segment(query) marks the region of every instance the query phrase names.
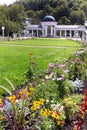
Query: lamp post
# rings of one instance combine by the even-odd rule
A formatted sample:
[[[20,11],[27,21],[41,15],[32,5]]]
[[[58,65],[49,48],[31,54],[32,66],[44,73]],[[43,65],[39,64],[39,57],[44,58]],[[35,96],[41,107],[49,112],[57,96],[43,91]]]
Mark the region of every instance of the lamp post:
[[[2,26],[2,36],[4,40],[4,34],[5,26]]]

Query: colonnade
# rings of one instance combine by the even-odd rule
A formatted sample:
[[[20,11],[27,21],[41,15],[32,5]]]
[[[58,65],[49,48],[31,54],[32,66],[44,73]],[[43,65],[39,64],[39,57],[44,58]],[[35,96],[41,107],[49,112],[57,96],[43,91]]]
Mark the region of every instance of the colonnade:
[[[60,37],[68,38],[66,37],[71,38],[84,38],[85,36],[85,32],[82,30],[65,30],[61,29],[63,30],[59,29],[56,29],[55,26],[45,26],[41,29],[36,29],[26,30],[25,32],[25,36],[30,37],[59,37],[62,38]]]
[[[43,26],[43,30],[42,35],[44,37],[56,37],[56,33],[55,26],[51,25],[49,26]]]
[[[56,32],[58,33],[55,33],[59,35],[55,35],[61,38],[62,37],[68,38],[66,37],[73,38],[84,38],[85,36],[85,32],[84,31],[74,30],[57,30]]]
[[[31,30],[26,30],[24,33],[25,36],[28,37],[40,37],[38,36],[42,35],[42,30],[35,29],[37,30],[33,29]]]

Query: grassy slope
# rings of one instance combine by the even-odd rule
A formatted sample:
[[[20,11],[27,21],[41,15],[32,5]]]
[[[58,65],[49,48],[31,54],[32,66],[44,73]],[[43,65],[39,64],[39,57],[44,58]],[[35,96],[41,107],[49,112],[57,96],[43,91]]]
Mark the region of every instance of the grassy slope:
[[[0,49],[0,84],[5,85],[3,86],[9,87],[5,80],[4,81],[4,77],[6,77],[11,80],[14,85],[16,86],[20,84],[24,81],[24,73],[27,69],[29,62],[29,53],[31,50],[34,54],[33,57],[35,57],[37,63],[40,69],[46,69],[47,66],[49,62],[54,62],[55,59],[59,57],[64,58],[68,58],[69,55],[74,53],[76,50],[75,46],[74,48],[69,47],[71,48],[38,48],[37,46],[34,48],[33,48],[29,46],[9,46],[5,44],[5,45],[2,46],[1,44]],[[29,44],[31,42],[29,41],[33,42],[31,43],[35,45],[37,44],[35,43],[36,41],[38,45],[41,44],[45,45],[44,44],[46,40],[44,38],[42,43],[39,43],[40,41],[36,39],[36,40],[27,40],[10,42],[10,43],[21,44],[25,43]],[[73,41],[69,41],[65,40],[65,43],[68,45],[73,46],[73,44],[78,46],[79,45],[71,42]],[[47,40],[50,46],[51,45],[52,47],[52,40],[48,39]],[[64,40],[60,40],[60,44],[64,46]],[[55,44],[56,46],[55,40],[53,40],[53,44]],[[3,91],[0,90],[2,94]]]

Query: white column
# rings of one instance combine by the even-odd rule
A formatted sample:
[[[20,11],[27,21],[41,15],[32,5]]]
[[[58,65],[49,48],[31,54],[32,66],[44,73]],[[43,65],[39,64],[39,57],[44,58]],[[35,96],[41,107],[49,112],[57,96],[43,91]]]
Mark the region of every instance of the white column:
[[[45,38],[47,35],[47,26],[45,26]]]
[[[84,41],[85,36],[84,32],[82,30],[82,38]]]
[[[46,25],[45,36],[47,36],[47,27]]]
[[[85,39],[87,43],[87,34],[86,32]]]
[[[54,37],[56,37],[56,30],[54,25]]]
[[[53,36],[53,26],[51,26],[51,36]]]
[[[29,33],[29,37],[30,35],[30,31],[28,31]]]
[[[72,37],[76,38],[76,31],[74,31],[74,36]]]
[[[42,33],[42,37],[44,37],[45,32],[45,28],[43,27]]]

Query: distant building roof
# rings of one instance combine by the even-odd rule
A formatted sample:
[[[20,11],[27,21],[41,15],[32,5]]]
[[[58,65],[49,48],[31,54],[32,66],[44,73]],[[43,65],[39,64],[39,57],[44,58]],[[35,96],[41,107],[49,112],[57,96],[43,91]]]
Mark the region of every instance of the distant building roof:
[[[70,29],[74,30],[75,29],[80,30],[84,30],[86,28],[84,26],[80,25],[58,25],[57,24],[56,29],[59,29],[64,30],[62,29],[66,30],[64,29],[69,30],[69,29],[72,30]]]
[[[25,26],[25,29],[29,30],[33,30],[32,29],[34,30],[37,29],[35,30],[39,29],[43,29],[39,26],[41,25],[34,25],[28,24],[30,25]]]
[[[55,22],[55,18],[52,16],[45,16],[42,21],[44,22],[48,21],[51,22]]]

